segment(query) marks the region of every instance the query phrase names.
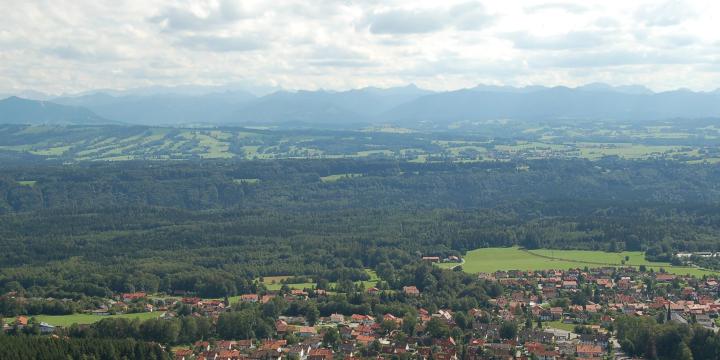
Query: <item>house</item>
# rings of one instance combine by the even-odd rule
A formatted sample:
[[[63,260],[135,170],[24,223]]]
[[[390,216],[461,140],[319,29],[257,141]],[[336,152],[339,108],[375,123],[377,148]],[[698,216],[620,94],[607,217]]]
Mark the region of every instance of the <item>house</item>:
[[[560,307],[551,307],[550,310],[551,316],[553,320],[558,320],[562,317],[563,313],[563,309]]]
[[[300,328],[297,332],[300,337],[305,337],[303,338],[311,337],[315,335],[317,335],[317,331],[315,327],[309,326],[302,326],[304,327],[300,327]]]
[[[333,355],[332,350],[328,349],[321,348],[317,349],[312,349],[309,351],[307,359],[310,360],[331,360],[333,359]]]
[[[304,359],[306,359],[307,354],[308,354],[311,349],[309,346],[305,346],[305,345],[300,344],[298,345],[291,346],[283,350],[287,356],[287,358]]]
[[[19,316],[15,319],[14,323],[18,328],[22,328],[28,325],[28,318],[24,316]]]
[[[543,348],[537,348],[527,351],[537,359],[540,360],[553,360],[560,359],[560,355],[561,356],[559,352],[555,350],[550,350]]]
[[[387,321],[392,322],[399,325],[402,321],[402,319],[398,318],[393,315],[388,313],[383,316],[383,320],[384,322]]]
[[[244,302],[248,302],[255,303],[259,301],[259,295],[257,294],[244,294],[240,296],[240,300]]]
[[[422,261],[433,263],[437,263],[440,262],[440,258],[436,256],[424,256],[426,257],[422,257]]]
[[[607,348],[609,341],[609,336],[605,334],[579,334],[579,340],[581,344],[593,345],[597,345],[603,348]]]
[[[55,326],[48,324],[44,322],[41,322],[40,325],[40,332],[43,334],[50,334],[54,332],[55,330]]]
[[[192,297],[188,298],[182,298],[181,301],[182,303],[190,305],[197,305],[201,303],[202,301],[202,299],[197,297]]]
[[[603,287],[608,289],[613,287],[612,279],[600,278],[601,279],[596,279],[596,283],[599,287]]]
[[[144,298],[146,297],[146,293],[142,292],[137,292],[133,293],[126,293],[122,294],[121,299],[126,302],[132,301]]]
[[[368,295],[369,294],[372,295],[376,295],[380,293],[380,291],[379,289],[375,287],[372,287],[367,290]]]
[[[174,353],[174,359],[177,360],[188,360],[192,358],[194,354],[192,350],[190,349],[176,349]]]
[[[285,321],[280,319],[275,322],[275,324],[276,332],[279,334],[283,334],[287,332],[288,328],[288,323]]]
[[[404,286],[403,289],[403,293],[410,296],[418,296],[420,293],[419,289],[415,286]]]
[[[368,335],[358,335],[356,338],[357,343],[367,346],[368,345],[374,341],[375,341],[375,337]]]
[[[578,344],[576,348],[576,352],[579,358],[601,358],[603,355],[603,349],[598,345],[582,344]]]
[[[243,357],[239,351],[237,350],[222,350],[218,352],[218,357],[214,360],[241,360]]]
[[[255,348],[255,346],[252,340],[248,339],[246,340],[238,340],[236,343],[236,348],[239,350],[247,350]]]
[[[330,321],[334,323],[343,323],[345,320],[344,315],[335,313],[330,315]]]
[[[354,314],[351,317],[351,322],[355,323],[359,323],[367,325],[374,323],[374,318],[368,315]]]

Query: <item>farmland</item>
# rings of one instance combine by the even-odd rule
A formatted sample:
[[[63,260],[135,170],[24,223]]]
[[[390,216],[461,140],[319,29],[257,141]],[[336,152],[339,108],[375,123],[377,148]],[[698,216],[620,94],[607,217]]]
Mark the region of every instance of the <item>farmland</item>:
[[[469,251],[464,258],[463,270],[470,273],[489,273],[501,270],[538,270],[614,266],[638,266],[643,265],[658,272],[661,268],[672,274],[688,274],[698,276],[713,274],[713,272],[691,267],[681,267],[673,266],[668,263],[650,262],[644,259],[642,252],[620,252],[614,253],[610,252],[577,250],[551,250],[543,249],[526,251],[517,247],[507,248],[486,248]],[[458,264],[442,263],[440,267],[451,268]]]
[[[53,159],[65,161],[96,161],[219,159],[305,159],[380,158],[401,159],[417,162],[453,161],[458,162],[503,161],[514,159],[569,159],[580,158],[595,160],[610,157],[638,160],[647,159],[667,159],[688,162],[715,162],[719,160],[720,131],[703,123],[691,128],[675,126],[605,124],[594,127],[585,125],[567,126],[537,126],[516,123],[521,131],[510,136],[505,133],[497,133],[482,127],[467,129],[463,128],[451,133],[391,132],[374,128],[355,130],[312,130],[254,129],[235,127],[182,128],[135,126],[92,126],[8,125],[0,126],[0,154],[23,154],[44,159]]]

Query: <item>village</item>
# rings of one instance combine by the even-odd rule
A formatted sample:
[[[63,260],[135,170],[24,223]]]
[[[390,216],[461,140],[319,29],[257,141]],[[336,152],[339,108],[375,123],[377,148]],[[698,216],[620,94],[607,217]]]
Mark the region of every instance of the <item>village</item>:
[[[716,332],[720,304],[717,279],[674,275],[662,272],[642,272],[633,267],[607,268],[534,271],[501,271],[476,275],[478,280],[496,282],[504,289],[500,295],[489,299],[485,305],[465,312],[446,309],[428,310],[420,306],[412,316],[391,313],[333,313],[313,319],[302,316],[277,316],[271,337],[246,339],[207,339],[172,348],[175,359],[182,360],[298,359],[305,360],[355,359],[363,358],[388,359],[590,359],[627,358],[615,337],[617,317],[651,317],[659,322],[672,322],[697,325]],[[212,300],[195,297],[159,297],[140,292],[119,294],[89,313],[101,316],[126,312],[131,309],[169,320],[189,311],[190,316],[210,318],[215,324],[221,315],[230,311],[235,306],[265,305],[278,297],[289,303],[315,302],[334,295],[319,289],[285,289],[240,295],[237,304],[230,304],[228,300]],[[417,287],[410,285],[397,290],[399,298],[410,304],[426,295]],[[10,333],[32,325],[34,319],[29,316],[19,316],[3,326],[3,331]],[[63,328],[42,322],[35,325],[43,335],[64,336]],[[375,302],[389,291],[374,287],[364,290],[367,296]],[[18,296],[11,293],[2,298]]]

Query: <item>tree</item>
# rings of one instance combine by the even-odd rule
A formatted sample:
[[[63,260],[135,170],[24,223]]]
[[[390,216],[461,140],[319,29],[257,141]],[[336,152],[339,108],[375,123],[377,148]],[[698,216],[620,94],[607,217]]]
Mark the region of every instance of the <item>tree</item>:
[[[516,323],[511,321],[506,321],[501,324],[500,330],[500,334],[501,338],[506,339],[515,339],[517,335],[517,331],[518,331]]]
[[[417,322],[417,317],[418,316],[413,313],[407,313],[403,318],[402,326],[403,332],[412,336],[414,336],[416,331]]]
[[[335,328],[329,328],[325,333],[323,337],[323,342],[326,347],[337,348],[337,346],[340,342],[340,335],[337,329]]]
[[[315,325],[315,324],[319,318],[320,314],[318,309],[314,302],[309,302],[307,305],[306,309],[305,314],[306,319],[310,325]]]
[[[450,332],[447,323],[446,323],[438,318],[433,318],[428,321],[426,326],[426,330],[431,337],[439,339],[440,338],[447,338]]]

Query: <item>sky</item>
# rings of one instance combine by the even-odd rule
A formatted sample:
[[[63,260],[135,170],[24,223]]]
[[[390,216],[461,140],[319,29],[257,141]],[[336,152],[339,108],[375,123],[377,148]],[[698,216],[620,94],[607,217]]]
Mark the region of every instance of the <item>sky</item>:
[[[127,0],[122,2],[97,0],[0,0],[3,15],[0,24],[0,93],[30,89],[52,94],[74,93],[96,89],[122,89],[189,84],[211,86],[233,84],[245,88],[326,89],[341,90],[368,86],[387,87],[413,84],[432,90],[452,90],[481,84],[523,86],[532,85],[573,86],[596,82],[618,85],[641,84],[658,91],[682,88],[704,91],[720,88],[720,2],[713,0],[658,1],[612,0],[555,1],[507,0],[500,1],[300,0],[244,1],[224,0],[188,1]]]

